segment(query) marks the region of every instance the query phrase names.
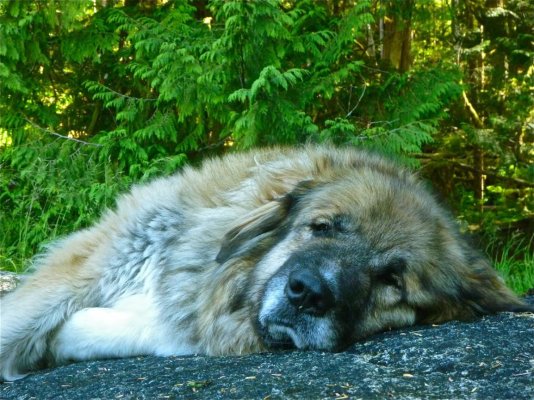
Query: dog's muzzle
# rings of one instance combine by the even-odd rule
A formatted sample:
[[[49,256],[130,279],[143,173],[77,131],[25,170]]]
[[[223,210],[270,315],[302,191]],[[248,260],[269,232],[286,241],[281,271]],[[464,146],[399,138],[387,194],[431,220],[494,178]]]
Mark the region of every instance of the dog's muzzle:
[[[332,350],[338,346],[338,338],[335,313],[336,301],[334,293],[327,280],[317,268],[306,268],[299,265],[291,265],[286,268],[282,268],[267,284],[262,300],[258,318],[259,333],[267,346],[278,348],[296,347],[300,349],[315,349]]]

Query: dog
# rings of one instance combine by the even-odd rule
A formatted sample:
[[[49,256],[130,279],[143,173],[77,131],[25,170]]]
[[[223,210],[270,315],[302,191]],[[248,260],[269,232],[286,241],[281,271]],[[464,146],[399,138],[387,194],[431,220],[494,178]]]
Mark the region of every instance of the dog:
[[[413,173],[378,155],[353,148],[310,146],[298,148],[275,148],[232,154],[204,162],[200,168],[187,167],[175,175],[137,186],[118,200],[116,209],[107,211],[94,226],[61,239],[35,260],[36,270],[16,290],[1,299],[0,376],[5,380],[16,380],[34,370],[82,360],[143,355],[234,355],[280,348],[338,351],[375,333],[389,329],[454,320],[468,320],[484,314],[506,311],[534,311],[511,292],[487,261],[464,241],[452,219]]]

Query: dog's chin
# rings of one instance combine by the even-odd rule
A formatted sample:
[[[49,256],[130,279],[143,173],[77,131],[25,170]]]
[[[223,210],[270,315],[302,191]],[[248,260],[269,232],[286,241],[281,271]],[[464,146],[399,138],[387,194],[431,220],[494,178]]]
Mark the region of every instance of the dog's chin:
[[[281,349],[317,350],[335,352],[343,350],[346,346],[343,346],[330,338],[326,338],[319,332],[314,332],[307,329],[301,329],[297,326],[285,323],[271,322],[260,328],[263,343],[269,348],[278,350]]]
[[[278,350],[283,349],[294,349],[303,348],[298,346],[298,344],[303,344],[303,342],[297,334],[294,329],[288,326],[280,324],[270,324],[267,326],[262,327],[261,332],[262,339],[265,345],[269,348]]]

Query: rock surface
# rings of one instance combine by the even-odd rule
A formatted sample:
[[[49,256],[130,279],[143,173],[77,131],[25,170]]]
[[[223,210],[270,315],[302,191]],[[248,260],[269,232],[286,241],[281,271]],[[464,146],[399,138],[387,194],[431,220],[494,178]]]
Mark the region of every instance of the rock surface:
[[[20,277],[16,273],[5,271],[0,271],[0,297],[15,289],[15,287],[20,283]]]
[[[78,363],[33,374],[17,382],[0,384],[0,399],[172,399],[176,398],[199,399],[317,399],[325,398],[406,399],[534,399],[534,315],[527,313],[520,314],[502,313],[470,323],[451,322],[440,326],[417,327],[379,334],[341,353],[305,352],[292,351],[235,357],[209,357],[199,356],[162,358],[146,357]],[[529,297],[528,301],[534,304],[534,297]]]

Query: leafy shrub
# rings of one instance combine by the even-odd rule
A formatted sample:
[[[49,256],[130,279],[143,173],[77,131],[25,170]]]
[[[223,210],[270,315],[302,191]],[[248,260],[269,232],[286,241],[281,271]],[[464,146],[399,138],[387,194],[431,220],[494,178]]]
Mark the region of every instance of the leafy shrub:
[[[390,4],[405,5],[401,2],[318,2],[310,0],[281,2],[273,0],[192,2],[184,0],[164,2],[127,1],[123,2],[70,2],[14,0],[0,3],[0,231],[0,268],[19,269],[37,251],[39,244],[91,223],[105,207],[113,206],[114,196],[136,182],[172,173],[186,163],[197,163],[204,157],[253,146],[323,142],[361,146],[385,152],[414,167],[420,164],[422,150],[438,153],[436,149],[471,154],[473,146],[482,146],[481,131],[465,121],[457,100],[465,93],[466,68],[454,60],[447,37],[440,38],[433,21],[446,32],[451,21],[440,2],[424,2],[426,7],[413,6],[419,42],[413,41],[413,52],[420,60],[403,73],[379,57],[380,34],[379,21],[385,22]],[[425,164],[424,172],[439,186],[441,177],[454,186],[447,192],[468,226],[486,217],[477,215],[475,196],[455,168],[464,164],[449,162],[449,152],[440,159]],[[509,106],[506,118],[493,115],[491,133],[504,132],[486,151],[499,157],[499,174],[516,180],[528,177],[528,164],[510,162],[510,151],[501,156],[498,150],[507,146],[510,131],[520,126]],[[490,185],[488,198],[517,219],[523,219],[531,191],[521,190],[521,206],[512,206],[514,194],[500,185]],[[521,64],[524,38],[518,36],[516,41],[490,40],[485,46],[496,52],[506,49]],[[522,78],[514,81],[513,107],[526,110],[528,81]],[[465,57],[484,51],[476,42]],[[450,122],[451,112],[463,123],[458,127]],[[428,14],[440,15],[435,22]]]

